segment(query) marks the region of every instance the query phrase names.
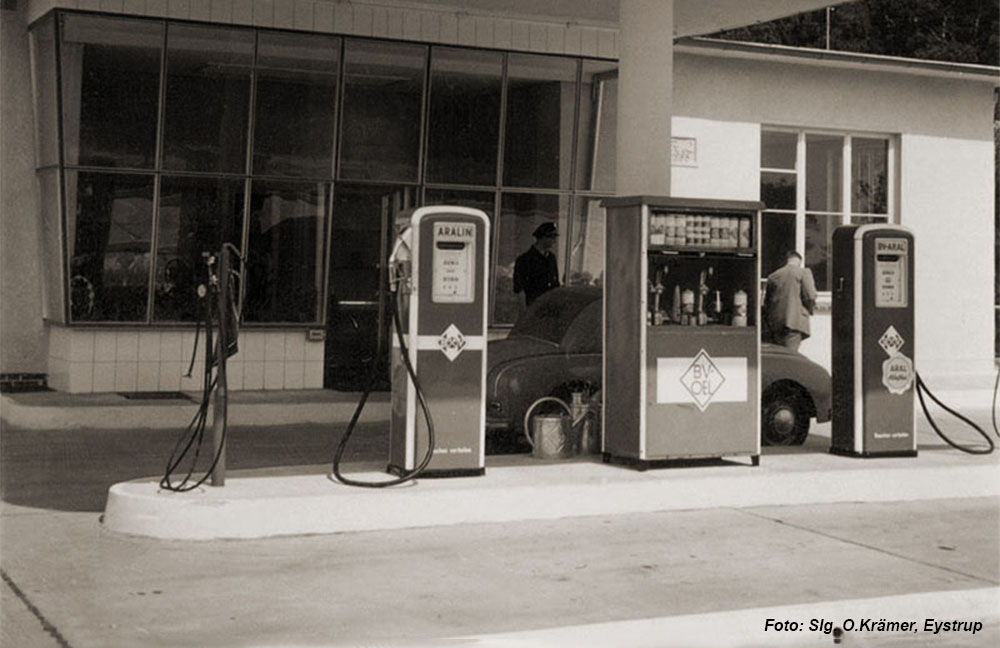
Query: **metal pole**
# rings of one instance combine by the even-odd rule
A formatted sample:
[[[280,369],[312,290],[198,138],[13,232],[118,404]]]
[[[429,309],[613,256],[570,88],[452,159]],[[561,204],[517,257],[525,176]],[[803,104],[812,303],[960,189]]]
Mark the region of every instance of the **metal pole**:
[[[226,373],[228,341],[229,295],[229,278],[230,272],[229,251],[224,246],[219,253],[217,302],[218,306],[217,366],[216,385],[214,394],[212,439],[213,453],[218,459],[211,475],[211,486],[225,486],[226,459],[225,432],[228,395]],[[212,351],[206,348],[206,352]]]

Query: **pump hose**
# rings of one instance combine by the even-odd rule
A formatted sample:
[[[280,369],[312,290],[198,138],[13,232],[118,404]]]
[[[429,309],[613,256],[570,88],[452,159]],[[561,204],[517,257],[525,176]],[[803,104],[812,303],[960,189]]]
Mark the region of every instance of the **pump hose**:
[[[435,442],[435,435],[432,417],[415,371],[412,365],[402,332],[398,303],[389,300],[396,336],[400,346],[400,354],[408,375],[413,382],[417,398],[426,421],[428,441],[427,449],[421,463],[412,471],[390,480],[371,482],[352,479],[344,476],[339,469],[348,442],[355,430],[357,422],[377,379],[379,362],[382,350],[380,343],[372,360],[370,376],[365,390],[355,409],[353,415],[338,444],[332,464],[332,474],[340,482],[349,486],[369,488],[382,488],[400,485],[416,478],[426,469],[433,457]],[[402,300],[402,290],[397,292],[397,301]]]
[[[201,398],[198,409],[190,422],[177,440],[159,484],[160,488],[174,492],[188,492],[201,486],[212,474],[221,459],[228,427],[227,412],[223,413],[221,438],[218,451],[214,455],[210,464],[203,475],[194,482],[192,480],[205,436],[208,411],[212,396],[218,385],[218,372],[213,378],[212,369],[215,364],[226,362],[227,350],[223,345],[229,346],[232,340],[224,340],[224,332],[220,332],[214,346],[212,334],[213,308],[217,321],[222,322],[222,309],[231,306],[220,304],[217,291],[215,300],[206,298],[203,319],[198,322],[191,364],[192,368],[196,354],[199,331],[203,323],[205,332],[205,357]],[[194,449],[186,473],[179,483],[173,482],[173,474],[188,455]],[[243,259],[235,247],[227,241],[223,248],[231,250],[242,265]],[[240,316],[238,311],[231,314],[237,334]],[[232,271],[228,280],[232,282],[233,277],[239,277],[241,273]],[[231,301],[236,299],[236,291],[231,289],[229,293]],[[192,372],[189,366],[188,375]]]
[[[935,431],[949,446],[966,453],[977,455],[986,455],[992,453],[995,448],[994,440],[977,424],[961,414],[942,403],[930,390],[923,381],[919,373],[916,373],[916,390],[920,404],[925,416]],[[945,434],[938,426],[929,412],[924,399],[925,392],[936,404],[977,431],[986,441],[988,447],[979,447],[965,446],[954,441]],[[1000,386],[1000,369],[998,371],[993,393],[993,400],[991,404],[991,416],[995,434],[1000,438],[1000,431],[997,427],[996,416],[997,393]]]

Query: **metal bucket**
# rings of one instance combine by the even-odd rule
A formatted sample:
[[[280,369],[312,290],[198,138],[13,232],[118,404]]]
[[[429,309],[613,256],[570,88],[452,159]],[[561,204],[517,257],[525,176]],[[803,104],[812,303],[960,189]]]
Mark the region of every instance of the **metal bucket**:
[[[532,422],[532,430],[533,456],[542,459],[558,459],[570,457],[574,454],[573,447],[569,437],[570,421],[566,415],[537,415]]]
[[[527,410],[524,423],[525,435],[532,447],[532,456],[541,459],[562,459],[572,457],[575,453],[575,444],[571,434],[572,429],[570,416],[563,414],[544,414],[532,417],[532,412],[540,405],[546,402],[554,402],[560,404],[568,413],[569,407],[563,400],[553,397],[544,397],[536,401]]]

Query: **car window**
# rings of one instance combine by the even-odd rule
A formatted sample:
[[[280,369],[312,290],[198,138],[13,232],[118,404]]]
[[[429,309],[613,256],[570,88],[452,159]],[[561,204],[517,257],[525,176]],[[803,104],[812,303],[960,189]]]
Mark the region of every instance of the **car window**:
[[[602,353],[603,345],[601,332],[603,315],[602,300],[596,299],[583,308],[567,330],[561,345],[564,351],[568,353]]]
[[[507,337],[531,337],[559,344],[578,315],[588,304],[600,299],[600,293],[595,290],[586,291],[567,289],[555,289],[538,298],[521,316]]]

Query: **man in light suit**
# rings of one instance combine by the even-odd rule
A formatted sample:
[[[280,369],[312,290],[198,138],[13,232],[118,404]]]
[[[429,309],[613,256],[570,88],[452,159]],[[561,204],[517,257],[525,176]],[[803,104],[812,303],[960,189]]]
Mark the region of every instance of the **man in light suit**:
[[[768,276],[764,311],[765,323],[768,327],[770,340],[797,352],[802,340],[810,337],[810,317],[813,313],[817,294],[814,280],[811,270],[802,266],[802,256],[795,251],[789,251],[786,256],[786,264]]]

